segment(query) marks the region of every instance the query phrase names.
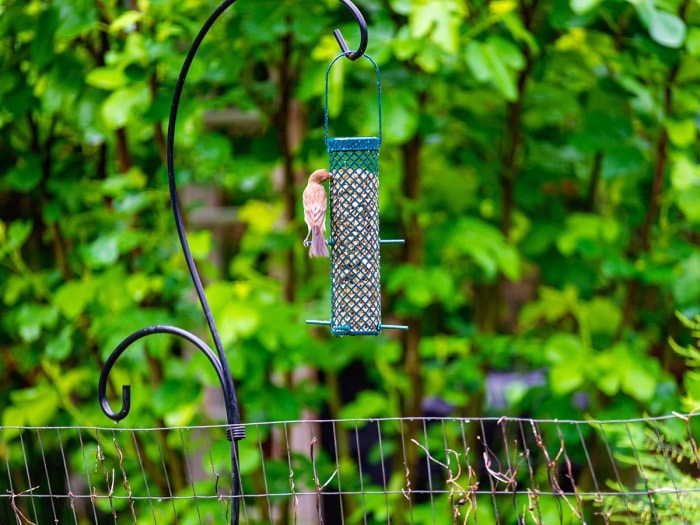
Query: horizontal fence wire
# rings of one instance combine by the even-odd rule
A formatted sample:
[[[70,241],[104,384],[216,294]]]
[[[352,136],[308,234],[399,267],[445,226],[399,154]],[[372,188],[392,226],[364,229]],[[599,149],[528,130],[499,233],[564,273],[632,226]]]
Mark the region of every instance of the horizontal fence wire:
[[[606,421],[549,420],[513,418],[397,418],[345,420],[305,420],[247,424],[247,438],[239,443],[241,524],[443,524],[700,523],[699,461],[696,438],[699,416],[676,414],[667,417]],[[21,525],[130,523],[187,524],[229,523],[232,498],[230,473],[231,447],[223,425],[173,428],[0,427],[0,523]]]

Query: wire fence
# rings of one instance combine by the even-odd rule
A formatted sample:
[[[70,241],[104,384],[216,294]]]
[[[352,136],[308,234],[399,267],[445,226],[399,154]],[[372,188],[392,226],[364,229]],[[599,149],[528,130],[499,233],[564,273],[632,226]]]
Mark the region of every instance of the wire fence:
[[[675,414],[668,417],[610,421],[578,421],[495,418],[462,419],[452,418],[293,421],[247,424],[247,438],[239,443],[241,524],[441,524],[700,523],[699,461],[696,439],[698,416]],[[232,447],[222,426],[147,429],[75,427],[0,427],[0,523],[17,525],[130,523],[189,524],[228,523],[232,503],[230,469]]]

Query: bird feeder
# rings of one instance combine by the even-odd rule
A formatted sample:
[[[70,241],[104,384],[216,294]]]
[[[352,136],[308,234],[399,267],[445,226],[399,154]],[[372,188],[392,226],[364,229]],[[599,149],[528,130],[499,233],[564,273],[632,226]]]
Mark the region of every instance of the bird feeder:
[[[378,335],[382,329],[407,329],[406,326],[382,324],[380,274],[380,244],[399,244],[404,240],[381,240],[379,234],[378,191],[379,151],[381,143],[381,88],[379,68],[371,57],[363,55],[374,67],[377,79],[378,135],[359,137],[329,137],[328,117],[328,80],[331,69],[338,59],[347,55],[343,53],[337,56],[327,68],[325,80],[325,138],[329,159],[329,170],[333,176],[329,183],[331,232],[330,244],[331,306],[331,321],[306,321],[310,324],[329,324],[333,335]]]

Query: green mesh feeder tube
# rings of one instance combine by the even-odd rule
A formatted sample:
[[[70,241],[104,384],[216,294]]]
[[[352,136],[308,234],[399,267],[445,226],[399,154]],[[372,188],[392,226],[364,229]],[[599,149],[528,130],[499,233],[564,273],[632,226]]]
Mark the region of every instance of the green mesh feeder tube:
[[[333,335],[375,335],[381,332],[381,300],[378,203],[378,158],[380,141],[378,137],[350,138],[328,139],[327,144],[330,160],[330,170],[333,176],[330,183],[331,233],[331,295],[332,311],[330,324]]]
[[[328,137],[328,77],[333,64],[345,54],[340,54],[330,64],[326,72],[325,140],[329,156],[329,170],[333,176],[329,183],[331,235],[330,241],[331,307],[331,321],[307,321],[311,324],[329,324],[333,335],[378,335],[382,329],[408,329],[404,326],[382,324],[380,270],[380,243],[402,243],[402,240],[381,241],[379,233],[379,218],[378,197],[379,151],[381,143],[381,86],[378,66],[370,56],[363,56],[373,64],[377,77],[378,119],[379,127],[377,136],[361,137]]]

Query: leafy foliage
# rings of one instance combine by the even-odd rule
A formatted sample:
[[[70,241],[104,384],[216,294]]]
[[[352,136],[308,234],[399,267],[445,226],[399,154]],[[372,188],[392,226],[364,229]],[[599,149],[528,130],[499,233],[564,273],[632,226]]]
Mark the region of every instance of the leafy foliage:
[[[699,155],[700,7],[690,0],[573,0],[483,1],[365,0],[359,3],[370,24],[369,50],[382,71],[384,139],[380,162],[380,213],[383,238],[405,237],[405,247],[382,247],[384,317],[411,325],[408,334],[338,340],[305,325],[303,319],[328,317],[327,263],[308,260],[299,240],[303,237],[299,195],[307,174],[328,162],[323,142],[324,69],[338,51],[329,30],[340,26],[351,46],[357,29],[341,4],[242,0],[213,27],[190,72],[177,125],[176,160],[178,183],[204,192],[235,211],[235,221],[222,228],[196,225],[197,199],[188,198],[191,240],[236,378],[245,422],[296,419],[308,410],[330,416],[419,415],[428,396],[450,401],[453,415],[478,416],[490,412],[551,417],[620,417],[678,409],[678,384],[697,394],[693,376],[666,342],[681,328],[673,312],[692,317],[700,311],[700,184]],[[0,388],[1,426],[103,424],[95,399],[97,372],[106,356],[131,330],[150,324],[203,327],[171,223],[164,173],[165,121],[183,53],[214,3],[209,0],[51,0],[7,0],[0,5],[0,296]],[[163,335],[136,343],[114,372],[111,399],[125,382],[133,385],[132,425],[195,424],[218,420],[214,410],[201,410],[216,379],[202,359]],[[361,62],[340,61],[330,80],[331,124],[337,136],[376,133],[376,83]],[[485,379],[495,372],[545,370],[546,384],[509,386],[506,406],[489,405]]]
[[[627,521],[633,516],[638,523],[681,521],[695,522],[700,512],[700,502],[694,489],[697,485],[700,459],[695,435],[697,431],[695,423],[687,416],[679,416],[678,420],[667,420],[642,430],[649,446],[642,450],[631,448],[626,439],[616,454],[618,461],[635,469],[638,479],[628,488],[618,482],[608,482],[619,490],[636,490],[641,495],[646,491],[649,495],[633,497],[625,506],[612,506],[609,511],[615,521]],[[700,352],[696,346],[700,336],[700,315],[693,320],[680,315],[680,319],[684,326],[690,329],[694,343],[682,346],[671,339],[670,343],[676,353],[683,357],[689,369],[685,377],[683,408],[690,413],[696,412],[700,402],[695,395]]]

